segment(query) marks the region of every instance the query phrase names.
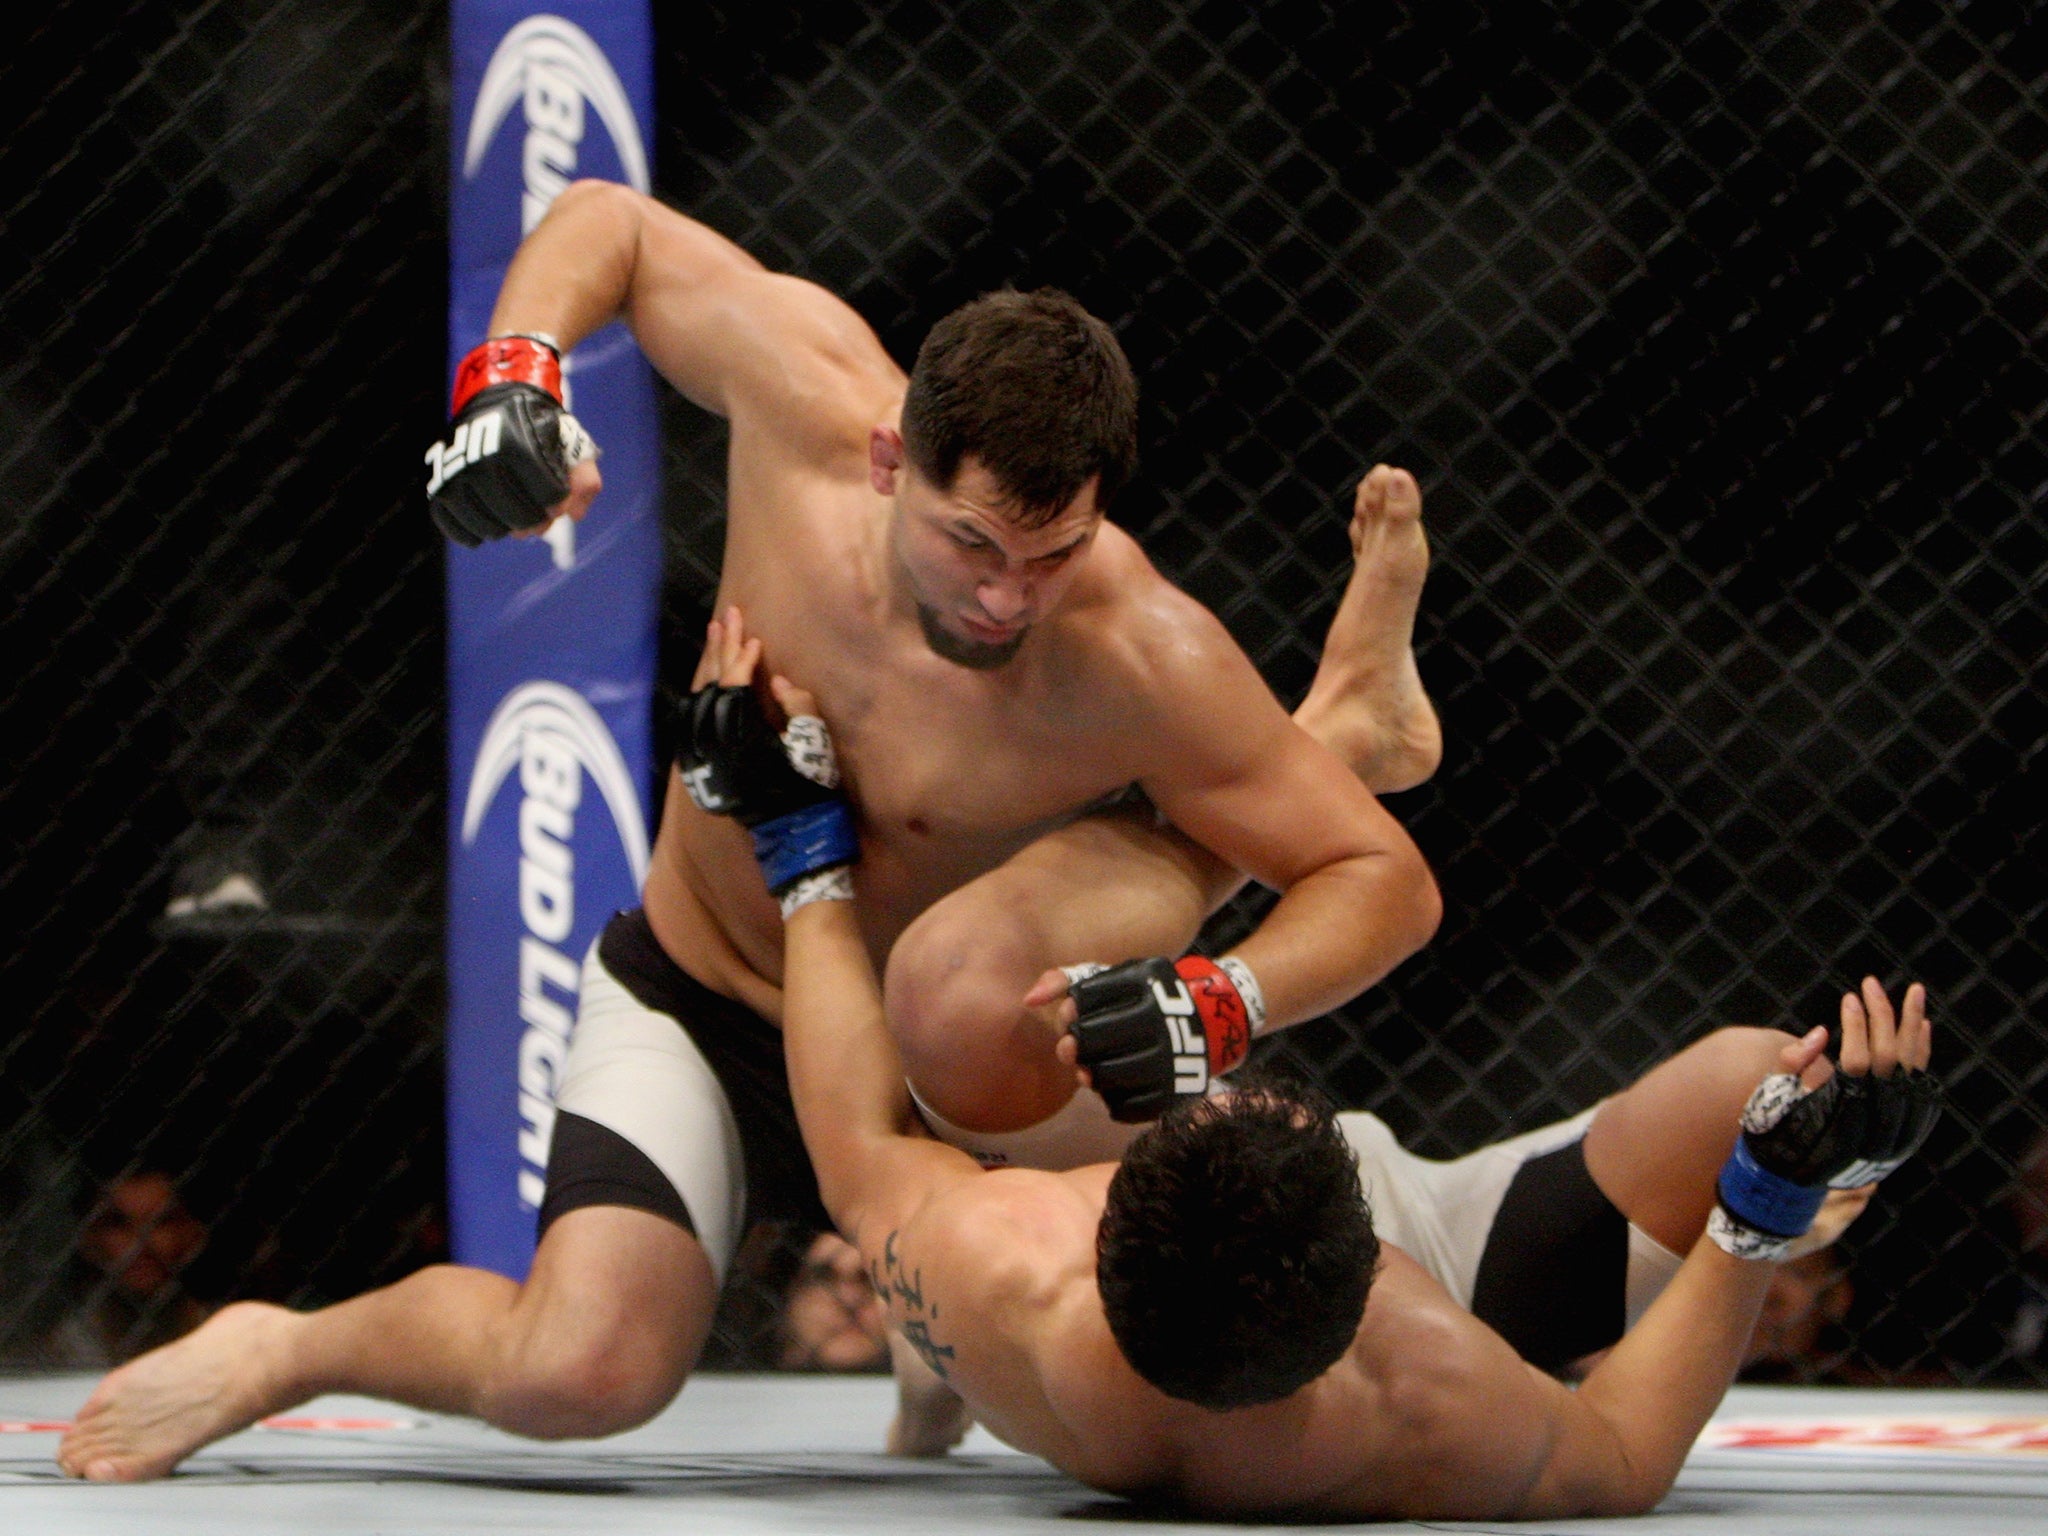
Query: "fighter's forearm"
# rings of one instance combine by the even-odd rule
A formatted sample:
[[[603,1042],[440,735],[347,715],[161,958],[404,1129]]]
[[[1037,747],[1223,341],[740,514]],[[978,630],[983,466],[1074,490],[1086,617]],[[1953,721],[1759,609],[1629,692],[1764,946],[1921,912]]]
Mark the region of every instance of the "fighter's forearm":
[[[1590,1432],[1566,1436],[1519,1516],[1646,1512],[1667,1494],[1690,1450],[1727,1391],[1746,1349],[1775,1265],[1732,1257],[1703,1236],[1666,1290],[1574,1394],[1574,1407],[1594,1420]]]
[[[628,301],[637,259],[641,219],[639,195],[628,188],[605,182],[581,181],[564,190],[514,254],[491,317],[492,335],[535,331],[555,338],[565,351],[620,314]]]
[[[850,1139],[902,1133],[909,1122],[910,1107],[900,1055],[887,1026],[878,983],[851,902],[816,901],[793,912],[786,925],[783,1007],[785,1046],[791,1088],[807,1143],[814,1139],[834,1147]]]
[[[1266,1008],[1265,1031],[1313,1018],[1342,1005],[1379,980],[1426,943],[1441,919],[1441,898],[1424,860],[1410,847],[1341,860],[1294,883],[1257,930],[1232,951],[1257,976]]]
[[[783,1008],[785,1048],[793,1101],[825,1206],[842,1233],[867,1251],[911,1216],[931,1194],[959,1180],[978,1176],[978,1167],[965,1154],[920,1135],[910,1104],[900,1057],[886,1023],[879,987],[850,903],[821,900],[799,909],[787,920]]]

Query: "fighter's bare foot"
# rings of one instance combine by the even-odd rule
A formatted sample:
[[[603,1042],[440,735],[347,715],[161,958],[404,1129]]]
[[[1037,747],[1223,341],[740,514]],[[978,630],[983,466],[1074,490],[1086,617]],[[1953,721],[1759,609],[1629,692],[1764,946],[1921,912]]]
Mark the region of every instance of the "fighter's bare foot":
[[[136,1481],[164,1476],[194,1451],[292,1404],[280,1365],[288,1333],[300,1320],[284,1309],[256,1302],[228,1306],[192,1333],[116,1369],[99,1384],[60,1443],[57,1459],[66,1474],[95,1481]]]
[[[1422,528],[1420,489],[1410,472],[1379,463],[1358,484],[1350,530],[1355,566],[1326,638],[1316,678],[1294,718],[1346,761],[1376,793],[1412,788],[1430,778],[1440,762],[1442,748],[1440,723],[1421,682],[1412,647],[1414,621],[1429,562],[1428,542]]]
[[[964,1439],[974,1422],[962,1399],[909,1349],[893,1329],[890,1335],[891,1356],[899,1394],[898,1410],[888,1430],[886,1449],[891,1456],[926,1458],[944,1456]]]

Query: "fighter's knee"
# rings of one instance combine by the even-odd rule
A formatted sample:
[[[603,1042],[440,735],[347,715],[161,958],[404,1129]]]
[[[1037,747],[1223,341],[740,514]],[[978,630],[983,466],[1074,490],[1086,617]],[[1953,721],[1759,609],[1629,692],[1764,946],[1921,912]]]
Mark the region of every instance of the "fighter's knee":
[[[910,1068],[926,1064],[935,1055],[948,1056],[967,1046],[987,1047],[1015,1028],[1022,1013],[1021,1000],[1036,977],[1038,960],[1014,933],[970,914],[947,911],[943,904],[926,912],[904,932],[892,948],[884,973],[884,1000],[891,1028]]]
[[[1053,1052],[1057,1031],[1042,1017],[1027,1013],[1021,1001],[1044,967],[1044,956],[1014,929],[976,916],[933,908],[906,930],[891,951],[884,975],[885,1009],[909,1079],[927,1105],[957,1124],[986,1131],[1013,1129],[1053,1114],[1074,1089],[1071,1071],[1059,1066]]]
[[[1742,1103],[1762,1079],[1779,1069],[1781,1053],[1786,1046],[1795,1043],[1795,1037],[1775,1028],[1731,1025],[1716,1029],[1693,1048],[1706,1057],[1714,1079]]]
[[[652,1346],[629,1329],[587,1331],[572,1340],[515,1339],[502,1349],[484,1383],[477,1415],[501,1430],[537,1439],[595,1438],[619,1433],[647,1422],[671,1401],[681,1386],[685,1372],[668,1359],[668,1351]]]

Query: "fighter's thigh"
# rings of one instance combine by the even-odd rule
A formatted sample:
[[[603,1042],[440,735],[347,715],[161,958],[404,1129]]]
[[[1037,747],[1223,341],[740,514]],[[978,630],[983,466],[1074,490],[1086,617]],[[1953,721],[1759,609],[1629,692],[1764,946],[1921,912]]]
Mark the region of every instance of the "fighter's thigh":
[[[1020,980],[1026,987],[1049,966],[1089,959],[1109,962],[1184,949],[1208,911],[1209,857],[1170,827],[1155,826],[1148,810],[1139,809],[1087,816],[1040,838],[997,867],[943,897],[908,927],[891,951],[886,984],[897,991],[912,982],[972,974],[998,976],[1006,999]]]
[[[1032,843],[1003,864],[940,899],[905,930],[892,949],[885,971],[885,1001],[912,1082],[942,1113],[982,1129],[1010,1128],[987,1117],[1027,1124],[1052,1112],[1072,1093],[1072,1073],[1053,1059],[1051,1033],[1041,1038],[1021,1008],[1022,996],[1048,967],[1090,960],[1109,963],[1152,954],[1179,954],[1191,941],[1209,907],[1212,859],[1143,809],[1085,816]]]
[[[1776,1069],[1779,1053],[1792,1037],[1773,1029],[1728,1026],[1694,1043],[1600,1105],[1583,1145],[1587,1166],[1596,1184],[1629,1220],[1672,1251],[1682,1254],[1699,1238],[1714,1202],[1716,1175],[1732,1150],[1743,1105],[1762,1078]]]
[[[544,1437],[604,1435],[643,1423],[673,1399],[702,1352],[716,1308],[718,1289],[709,1256],[694,1235],[672,1221],[632,1207],[593,1205],[567,1211],[544,1232],[487,1382],[482,1416],[503,1428]]]

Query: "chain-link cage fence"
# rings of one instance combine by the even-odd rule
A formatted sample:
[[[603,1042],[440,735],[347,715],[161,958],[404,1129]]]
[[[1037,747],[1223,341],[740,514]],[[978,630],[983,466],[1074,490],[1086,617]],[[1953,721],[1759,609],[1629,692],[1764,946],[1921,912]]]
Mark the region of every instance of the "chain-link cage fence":
[[[1436,865],[1449,912],[1435,944],[1356,1006],[1269,1048],[1427,1153],[1450,1154],[1580,1107],[1719,1022],[1812,1023],[1865,970],[1934,988],[1951,1114],[1844,1246],[1827,1327],[1776,1367],[1801,1379],[2043,1380],[2044,1255],[2022,1261],[2020,1162],[2047,1125],[2041,937],[2043,535],[2045,34],[2024,6],[1074,4],[702,5],[662,17],[660,192],[764,258],[845,294],[906,362],[932,319],[988,287],[1058,283],[1116,325],[1145,385],[1144,470],[1118,511],[1165,571],[1219,611],[1285,699],[1304,691],[1344,575],[1349,485],[1375,459],[1418,471],[1436,554],[1418,646],[1449,744],[1437,779],[1393,802]],[[82,55],[57,16],[7,63],[0,210],[19,260],[0,280],[9,645],[9,985],[26,1003],[2,1045],[0,1342],[17,1361],[123,1354],[231,1293],[314,1302],[390,1277],[437,1252],[440,590],[413,469],[440,410],[444,44],[440,16],[381,0],[131,7]],[[670,401],[671,681],[679,681],[715,582],[724,490],[719,424]],[[726,1364],[796,1363],[780,1298],[822,1272],[803,1234],[768,1234],[729,1296],[714,1352]]]
[[[11,1013],[0,1042],[0,1359],[90,1365],[168,1336],[232,1294],[321,1301],[393,1278],[440,1251],[441,559],[410,497],[421,437],[442,407],[444,23],[401,0],[183,0],[183,4],[61,5],[18,23],[0,69],[0,217],[10,258],[0,270],[0,521],[6,852],[0,898],[11,917],[0,964]]]

